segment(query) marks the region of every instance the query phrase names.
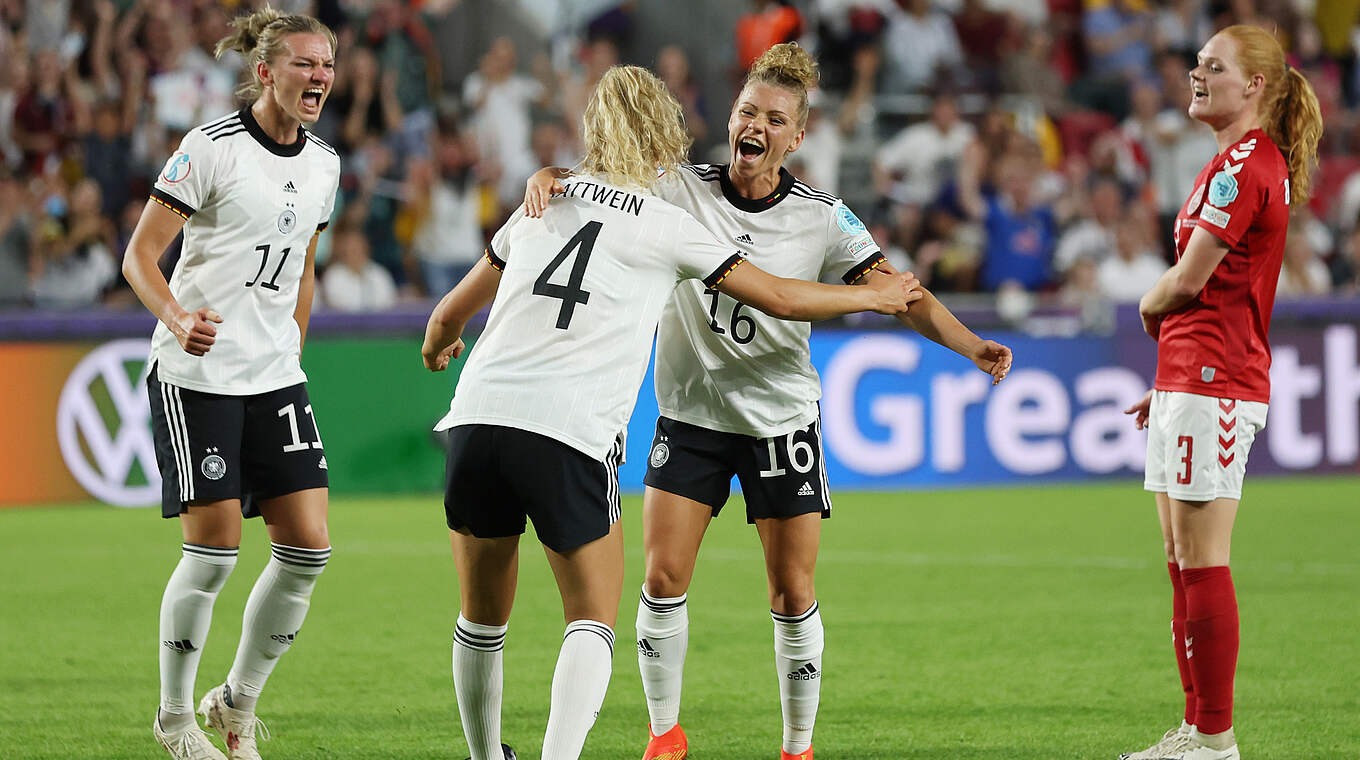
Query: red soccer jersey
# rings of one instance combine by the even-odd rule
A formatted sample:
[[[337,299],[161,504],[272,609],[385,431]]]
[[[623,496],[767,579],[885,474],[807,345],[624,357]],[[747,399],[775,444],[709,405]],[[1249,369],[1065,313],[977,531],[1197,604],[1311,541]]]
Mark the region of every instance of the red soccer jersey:
[[[1256,128],[1228,150],[1214,157],[1197,177],[1195,189],[1177,216],[1174,233],[1178,258],[1183,255],[1194,228],[1202,228],[1230,247],[1202,290],[1192,301],[1166,315],[1160,327],[1156,389],[1269,403],[1269,370],[1271,362],[1268,331],[1283,255],[1288,224],[1290,196],[1287,165],[1281,153],[1264,131]]]

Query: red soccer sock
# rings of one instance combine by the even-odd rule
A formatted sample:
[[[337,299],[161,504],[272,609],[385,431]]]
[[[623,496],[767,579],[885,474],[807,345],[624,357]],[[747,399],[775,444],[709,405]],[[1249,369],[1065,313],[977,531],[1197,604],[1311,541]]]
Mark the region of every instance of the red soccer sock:
[[[1195,690],[1195,725],[1202,734],[1217,734],[1232,728],[1233,685],[1239,645],[1239,620],[1234,588],[1229,568],[1225,566],[1181,569],[1181,574],[1186,596],[1186,654]]]
[[[1185,642],[1186,622],[1186,594],[1179,566],[1173,562],[1168,562],[1168,568],[1173,590],[1173,615],[1171,623],[1172,639],[1185,701],[1184,712],[1184,722],[1189,725],[1196,725],[1196,697],[1193,678],[1186,652]]]

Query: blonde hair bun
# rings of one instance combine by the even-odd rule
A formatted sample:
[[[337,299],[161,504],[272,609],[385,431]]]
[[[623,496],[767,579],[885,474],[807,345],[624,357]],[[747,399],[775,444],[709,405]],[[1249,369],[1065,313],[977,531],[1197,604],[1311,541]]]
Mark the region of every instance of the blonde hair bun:
[[[808,91],[816,88],[820,77],[818,65],[811,55],[794,41],[773,46],[759,57],[749,70],[742,90],[755,84],[762,84],[782,88],[796,95],[798,99],[798,124],[800,128],[806,124],[808,112]]]

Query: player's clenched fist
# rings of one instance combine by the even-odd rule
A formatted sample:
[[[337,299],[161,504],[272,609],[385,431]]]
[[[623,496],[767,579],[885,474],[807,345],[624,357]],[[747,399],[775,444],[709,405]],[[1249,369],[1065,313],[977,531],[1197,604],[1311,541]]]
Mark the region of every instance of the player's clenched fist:
[[[210,350],[216,339],[217,331],[215,325],[223,322],[222,316],[212,309],[204,307],[192,312],[187,312],[175,319],[172,325],[172,331],[184,351],[195,356],[203,356]]]

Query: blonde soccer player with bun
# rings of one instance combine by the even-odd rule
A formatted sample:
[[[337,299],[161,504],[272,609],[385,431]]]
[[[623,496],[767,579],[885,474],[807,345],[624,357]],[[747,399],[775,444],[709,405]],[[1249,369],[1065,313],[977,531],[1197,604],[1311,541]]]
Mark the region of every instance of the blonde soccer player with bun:
[[[159,176],[128,246],[122,270],[143,304],[160,320],[153,335],[148,385],[157,458],[163,482],[163,517],[179,517],[183,535],[182,556],[165,589],[160,614],[161,703],[153,728],[156,739],[178,760],[218,760],[224,757],[195,722],[192,705],[195,676],[217,595],[236,563],[244,517],[264,517],[273,555],[248,597],[237,655],[225,682],[209,691],[198,705],[209,726],[222,736],[230,760],[257,760],[255,704],[268,677],[303,625],[313,587],[329,559],[327,462],[299,362],[313,296],[315,249],[333,209],[341,166],[337,153],[303,126],[318,120],[334,79],[335,35],[311,16],[280,13],[267,7],[233,21],[234,31],[217,44],[218,55],[235,50],[245,57],[251,76],[242,91],[252,102],[246,108],[189,130]],[[168,283],[156,262],[182,229],[182,252]]]
[[[615,621],[624,577],[617,474],[626,426],[647,366],[657,323],[677,287],[712,288],[777,319],[821,319],[864,310],[897,315],[922,296],[911,274],[884,276],[865,288],[825,285],[771,275],[749,262],[734,243],[719,240],[685,211],[653,193],[659,166],[674,174],[689,147],[679,105],[656,77],[640,67],[609,68],[591,96],[582,124],[587,150],[580,174],[562,183],[562,195],[539,219],[516,214],[496,233],[482,260],[437,306],[429,319],[422,351],[425,367],[438,372],[463,351],[462,330],[471,317],[491,301],[488,321],[462,372],[449,412],[436,428],[449,431],[445,510],[460,587],[461,609],[454,632],[453,679],[471,760],[508,760],[515,755],[501,740],[502,654],[514,596],[520,537],[531,519],[561,593],[566,629],[555,671],[542,756],[545,760],[575,760],[603,702],[611,671]]]
[[[1240,756],[1232,726],[1233,690],[1239,641],[1238,607],[1229,562],[1231,535],[1241,496],[1247,457],[1252,443],[1265,424],[1270,393],[1268,330],[1282,262],[1291,206],[1306,203],[1323,124],[1317,99],[1304,75],[1288,66],[1278,41],[1258,27],[1238,25],[1217,32],[1198,52],[1198,63],[1189,73],[1193,94],[1188,115],[1212,127],[1220,152],[1205,165],[1174,224],[1177,261],[1139,302],[1145,329],[1158,343],[1158,362],[1154,390],[1128,410],[1148,432],[1145,490],[1154,492],[1172,587],[1173,642],[1185,698],[1183,721],[1146,750],[1120,755],[1125,760],[1237,760]]]
[[[819,422],[820,383],[809,356],[810,325],[747,313],[736,300],[699,282],[684,283],[666,305],[657,340],[656,389],[660,412],[645,480],[644,512],[645,576],[637,616],[638,661],[648,705],[651,729],[643,760],[679,760],[687,755],[688,740],[679,724],[682,677],[689,636],[687,594],[706,527],[727,502],[732,477],[740,478],[750,523],[754,523],[764,549],[783,725],[782,759],[810,760],[822,672],[823,628],[813,583],[822,520],[831,513]],[[689,165],[671,171],[654,187],[658,196],[688,211],[722,239],[736,245],[750,261],[786,277],[871,285],[894,274],[863,224],[841,200],[797,180],[782,164],[802,143],[808,112],[808,92],[818,81],[817,65],[805,50],[790,42],[770,48],[751,68],[729,116],[729,164]],[[924,288],[920,299],[896,318],[923,335],[958,352],[999,383],[1011,367],[1011,349],[973,334]],[[529,215],[551,212],[564,170],[543,169],[532,177],[525,195]]]

